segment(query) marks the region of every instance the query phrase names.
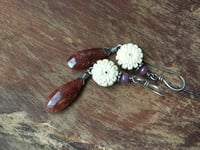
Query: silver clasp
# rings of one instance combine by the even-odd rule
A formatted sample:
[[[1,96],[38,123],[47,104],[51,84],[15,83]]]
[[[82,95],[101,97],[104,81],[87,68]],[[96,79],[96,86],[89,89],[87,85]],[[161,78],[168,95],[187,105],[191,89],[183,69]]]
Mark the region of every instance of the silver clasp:
[[[155,81],[161,81],[159,82],[163,83],[170,89],[177,92],[184,90],[186,85],[185,80],[179,73],[163,68],[145,61],[145,63],[146,63],[151,66],[160,70],[161,71],[166,72],[166,73],[174,75],[178,77],[181,81],[181,85],[179,86],[178,87],[173,85],[169,82],[162,76],[160,76],[154,73],[147,73],[147,76],[151,79]]]
[[[164,96],[164,93],[161,87],[159,87],[151,83],[147,80],[141,78],[137,76],[132,76],[128,78],[132,81],[132,82],[136,84],[139,83],[146,87],[148,87],[150,89],[155,93],[161,96]]]

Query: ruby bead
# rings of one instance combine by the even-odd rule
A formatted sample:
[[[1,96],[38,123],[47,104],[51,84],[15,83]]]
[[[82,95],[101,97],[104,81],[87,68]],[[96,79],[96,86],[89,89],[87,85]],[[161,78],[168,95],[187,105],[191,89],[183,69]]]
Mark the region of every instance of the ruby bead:
[[[147,74],[148,70],[148,67],[144,65],[145,66],[142,66],[139,70],[140,75],[144,75]]]
[[[120,82],[124,84],[128,83],[129,81],[129,74],[127,73],[122,73],[121,77],[120,78]]]
[[[73,102],[80,92],[83,85],[83,80],[79,78],[80,79],[73,80],[66,83],[60,87],[56,89],[49,95],[48,100],[46,107],[47,112],[57,112],[61,111],[71,104]]]
[[[110,55],[110,49],[104,48],[94,48],[92,49],[88,49],[80,51],[79,51],[75,54],[69,57],[68,61],[67,62],[68,66],[72,69],[77,70],[86,69],[88,68],[98,60],[103,59]]]

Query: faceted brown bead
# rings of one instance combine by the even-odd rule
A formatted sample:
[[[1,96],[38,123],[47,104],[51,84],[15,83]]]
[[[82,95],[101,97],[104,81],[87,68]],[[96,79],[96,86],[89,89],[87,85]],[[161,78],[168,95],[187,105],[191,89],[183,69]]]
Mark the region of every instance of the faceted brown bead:
[[[73,80],[66,83],[60,87],[56,89],[49,95],[48,100],[46,107],[46,110],[49,112],[58,112],[64,109],[68,106],[73,102],[80,92],[83,85],[83,83],[82,79],[78,78],[80,79]]]
[[[68,66],[72,69],[77,70],[86,69],[96,62],[98,60],[103,59],[108,56],[109,56],[110,52],[110,50],[106,48],[94,48],[92,49],[88,49],[80,51],[79,51],[75,54],[70,57],[67,62]]]

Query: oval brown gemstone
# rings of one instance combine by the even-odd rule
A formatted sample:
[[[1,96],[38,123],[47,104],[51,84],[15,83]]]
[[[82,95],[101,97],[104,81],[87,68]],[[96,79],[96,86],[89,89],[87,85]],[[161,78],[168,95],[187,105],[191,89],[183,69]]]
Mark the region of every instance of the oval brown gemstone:
[[[75,70],[86,69],[88,68],[98,60],[103,59],[108,56],[110,55],[110,50],[106,48],[95,48],[91,49],[88,49],[80,51],[79,51],[75,54],[70,57],[67,62],[67,63],[70,68]]]
[[[48,100],[46,107],[46,110],[49,112],[58,112],[64,109],[68,106],[73,102],[80,92],[83,85],[83,83],[82,79],[78,78],[80,79],[73,80],[66,83],[60,87],[56,89],[49,95]]]

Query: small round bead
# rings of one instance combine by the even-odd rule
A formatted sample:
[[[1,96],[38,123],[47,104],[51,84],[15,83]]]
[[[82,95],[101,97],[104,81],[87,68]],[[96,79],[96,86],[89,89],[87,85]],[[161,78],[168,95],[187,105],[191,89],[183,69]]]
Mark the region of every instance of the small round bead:
[[[147,74],[148,70],[148,67],[144,65],[145,66],[142,66],[139,70],[140,75],[144,75]]]
[[[127,73],[122,73],[121,77],[120,78],[120,82],[125,84],[129,82],[129,74]]]

